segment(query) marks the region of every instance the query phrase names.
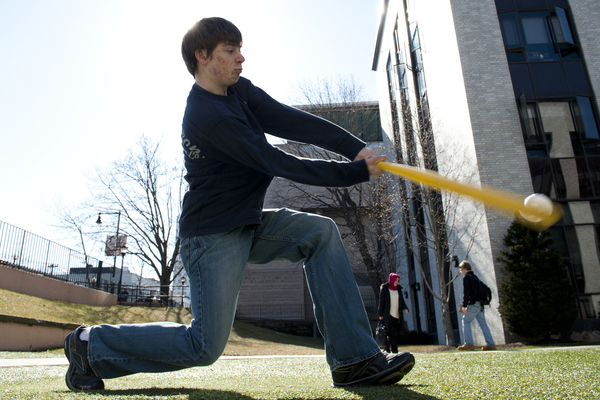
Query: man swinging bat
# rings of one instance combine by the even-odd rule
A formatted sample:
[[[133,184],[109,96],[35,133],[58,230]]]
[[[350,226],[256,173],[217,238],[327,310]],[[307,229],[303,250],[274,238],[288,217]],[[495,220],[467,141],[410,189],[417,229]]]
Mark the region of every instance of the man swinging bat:
[[[392,384],[402,379],[412,368],[415,361],[410,353],[388,354],[381,351],[374,340],[366,313],[338,230],[333,220],[321,216],[287,209],[267,210],[262,208],[266,191],[274,176],[284,177],[297,182],[311,185],[344,187],[367,181],[383,172],[377,165],[386,156],[375,156],[365,143],[330,122],[277,102],[248,80],[240,77],[245,59],[241,53],[242,35],[232,23],[220,18],[205,18],[196,23],[183,38],[182,54],[188,70],[195,80],[188,97],[183,120],[182,142],[189,189],[185,196],[180,221],[181,257],[189,278],[193,319],[190,325],[166,323],[82,326],[65,339],[65,351],[70,362],[66,377],[67,386],[73,390],[104,389],[104,380],[141,372],[163,372],[213,364],[222,354],[231,331],[244,270],[246,263],[262,264],[275,260],[303,261],[308,285],[313,302],[316,321],[324,339],[326,354],[334,386],[355,386]],[[304,159],[285,153],[269,144],[265,132],[284,139],[312,144],[340,154],[353,161],[342,162]]]

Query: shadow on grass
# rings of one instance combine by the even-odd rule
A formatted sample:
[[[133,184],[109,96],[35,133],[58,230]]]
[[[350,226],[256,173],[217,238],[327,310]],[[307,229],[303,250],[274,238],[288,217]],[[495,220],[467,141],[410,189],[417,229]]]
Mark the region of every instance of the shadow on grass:
[[[140,398],[177,398],[177,396],[182,396],[186,399],[194,400],[207,399],[243,399],[253,400],[253,397],[246,396],[238,392],[225,390],[203,389],[169,388],[168,389],[152,388],[146,389],[127,389],[113,390],[91,391],[85,393],[93,396],[94,399],[113,396],[116,398],[135,398],[135,396],[140,396]]]
[[[413,387],[419,387],[430,386],[428,385],[406,385],[396,384],[396,385],[373,387],[367,387],[345,388],[341,390],[347,391],[359,396],[364,400],[398,399],[432,400],[437,400],[439,398],[416,392],[411,389]]]
[[[142,398],[172,398],[177,399],[179,395],[188,400],[213,399],[217,400],[222,399],[232,399],[251,400],[256,398],[247,396],[235,391],[208,389],[197,389],[175,388],[162,389],[158,388],[149,388],[147,389],[127,389],[113,390],[91,391],[86,393],[96,399],[104,397],[129,398],[134,398],[139,395]],[[430,400],[438,400],[437,397],[421,394],[416,392],[411,389],[413,387],[419,387],[424,385],[400,385],[396,385],[375,387],[351,388],[341,388],[337,390],[349,392],[361,397],[364,400],[401,399]],[[323,397],[303,397],[287,398],[290,400],[316,400],[331,399],[331,396]]]

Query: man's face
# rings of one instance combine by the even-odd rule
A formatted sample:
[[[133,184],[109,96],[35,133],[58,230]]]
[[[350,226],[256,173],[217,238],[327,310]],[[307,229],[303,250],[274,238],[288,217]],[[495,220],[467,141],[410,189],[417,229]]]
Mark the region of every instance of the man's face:
[[[242,69],[242,63],[246,60],[241,53],[241,45],[220,43],[215,49],[207,60],[206,69],[209,74],[208,78],[215,84],[223,88],[223,92],[230,86],[236,83],[239,79]]]

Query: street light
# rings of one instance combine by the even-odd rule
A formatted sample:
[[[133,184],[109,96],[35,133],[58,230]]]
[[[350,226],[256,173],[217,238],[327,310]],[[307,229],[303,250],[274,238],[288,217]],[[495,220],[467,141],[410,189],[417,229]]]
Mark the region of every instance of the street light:
[[[116,214],[118,215],[118,219],[116,233],[115,242],[115,246],[113,250],[114,255],[113,272],[113,278],[115,277],[116,261],[118,241],[119,237],[119,233],[120,221],[121,212],[120,210],[117,212],[104,212],[104,214]],[[98,214],[98,218],[96,222],[96,224],[102,224],[101,215],[100,211]]]
[[[123,270],[124,257],[127,252],[127,248],[128,247],[124,246],[120,248],[120,251],[122,258],[121,268],[119,280],[117,290],[117,296],[120,297],[121,295],[121,286],[122,282]]]
[[[185,285],[186,279],[185,275],[182,275],[180,279],[181,279],[182,289],[182,302],[181,304],[183,308],[185,306],[184,302],[185,294]]]

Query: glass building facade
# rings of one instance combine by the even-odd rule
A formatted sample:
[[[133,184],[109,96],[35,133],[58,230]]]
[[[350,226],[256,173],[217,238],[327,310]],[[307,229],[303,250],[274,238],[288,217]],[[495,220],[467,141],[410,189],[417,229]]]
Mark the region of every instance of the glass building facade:
[[[567,0],[496,0],[496,7],[523,132],[534,192],[545,194],[564,206],[564,218],[550,229],[567,267],[578,298],[580,318],[600,318],[600,293],[596,293],[589,281],[599,271],[600,235],[600,141],[597,104],[588,73],[584,52],[578,38],[577,26]]]

